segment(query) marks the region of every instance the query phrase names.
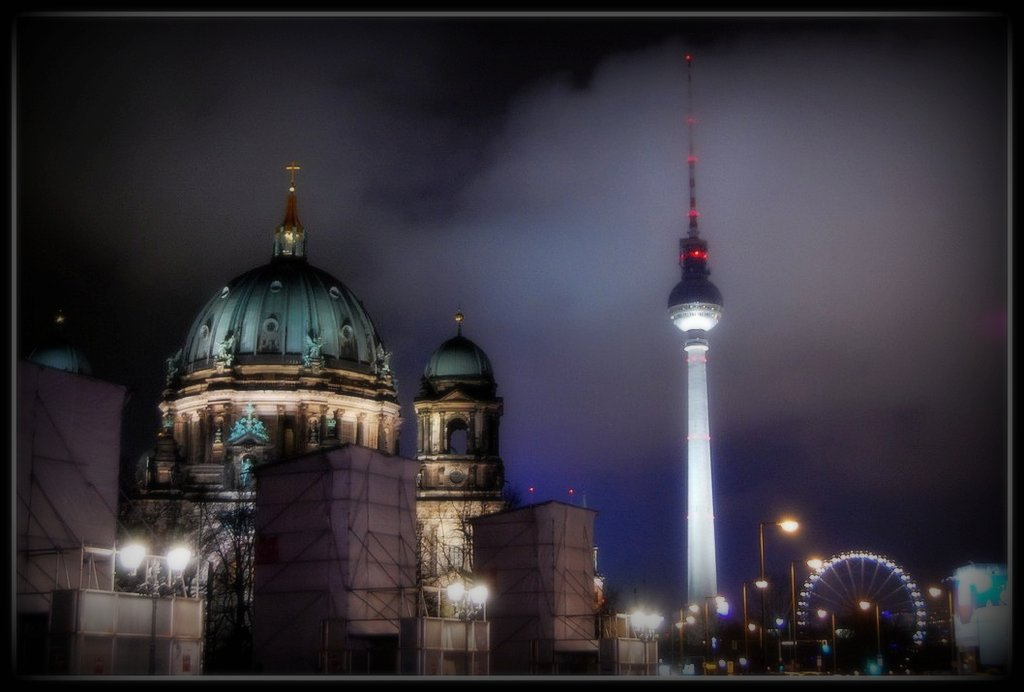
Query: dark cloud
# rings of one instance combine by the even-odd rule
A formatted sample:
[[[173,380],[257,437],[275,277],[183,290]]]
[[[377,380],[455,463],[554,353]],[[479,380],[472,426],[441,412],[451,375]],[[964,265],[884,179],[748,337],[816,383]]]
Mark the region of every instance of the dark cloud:
[[[686,204],[684,50],[695,50],[699,207],[726,313],[711,337],[709,379],[722,587],[733,597],[757,568],[756,522],[790,511],[806,522],[799,539],[771,538],[775,561],[860,547],[886,553],[927,582],[968,561],[1006,560],[1006,36],[998,20],[840,20],[475,21],[463,20],[28,20],[18,26],[18,351],[27,354],[53,309],[60,305],[99,375],[135,388],[126,428],[126,454],[139,455],[156,426],[163,360],[182,340],[196,310],[230,278],[269,259],[272,230],[283,214],[285,161],[300,161],[300,215],[309,232],[311,261],[338,276],[363,300],[395,357],[405,416],[403,452],[413,438],[411,402],[431,349],[455,332],[450,315],[461,306],[466,332],[492,359],[506,405],[501,444],[511,482],[529,499],[574,498],[598,509],[602,568],[625,595],[641,587],[668,607],[682,597],[684,380],[681,336],[666,318],[665,301],[679,274],[675,256]]]

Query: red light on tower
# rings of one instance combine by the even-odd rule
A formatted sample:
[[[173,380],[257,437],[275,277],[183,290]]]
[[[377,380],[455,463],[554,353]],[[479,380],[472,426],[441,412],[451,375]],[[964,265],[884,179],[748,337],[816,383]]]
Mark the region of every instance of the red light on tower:
[[[535,492],[535,488],[534,486],[530,486],[528,489],[529,494],[530,493],[534,493]]]
[[[569,488],[568,490],[568,494],[571,496],[574,495],[575,492],[573,488]]]
[[[687,162],[690,163],[696,163],[698,159],[697,158],[697,157],[693,155],[689,155],[687,158]]]
[[[692,61],[692,56],[690,53],[686,53],[688,54],[685,54],[685,59],[688,63]]]
[[[700,216],[699,212],[695,209],[690,209],[687,215],[691,218],[697,218]]]

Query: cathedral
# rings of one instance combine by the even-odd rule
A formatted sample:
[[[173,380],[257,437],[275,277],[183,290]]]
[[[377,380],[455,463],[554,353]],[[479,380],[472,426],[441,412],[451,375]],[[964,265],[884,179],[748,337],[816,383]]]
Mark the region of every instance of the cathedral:
[[[306,230],[299,219],[295,182],[296,164],[287,166],[291,176],[283,221],[274,229],[271,260],[225,283],[198,312],[181,348],[166,360],[166,384],[160,404],[162,422],[154,448],[137,471],[135,489],[121,516],[130,534],[160,547],[182,540],[195,548],[194,590],[208,594],[212,614],[208,636],[223,637],[251,628],[255,482],[253,470],[262,465],[345,444],[363,446],[387,455],[397,455],[401,413],[389,353],[361,301],[338,278],[308,262]],[[498,434],[502,405],[491,364],[483,350],[463,334],[463,314],[456,313],[456,335],[443,343],[428,359],[414,404],[416,419],[416,510],[420,580],[423,585],[442,586],[472,571],[471,518],[503,510],[504,471]]]

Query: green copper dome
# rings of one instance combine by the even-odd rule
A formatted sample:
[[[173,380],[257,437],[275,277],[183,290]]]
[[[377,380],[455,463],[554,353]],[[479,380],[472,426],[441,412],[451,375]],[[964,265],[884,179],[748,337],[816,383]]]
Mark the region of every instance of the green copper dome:
[[[31,352],[28,359],[36,364],[77,374],[92,375],[92,367],[83,352],[71,344],[64,336],[62,331],[65,320],[63,312],[58,310],[54,318],[52,331],[48,338],[44,341]]]
[[[256,364],[285,365],[320,363],[328,368],[378,374],[390,358],[360,300],[340,281],[329,273],[309,264],[306,258],[306,232],[298,218],[293,172],[299,168],[293,163],[288,169],[293,175],[284,220],[275,233],[272,260],[233,279],[214,294],[194,320],[182,352],[169,360],[168,368],[187,373],[223,366]]]
[[[384,346],[360,300],[339,280],[302,259],[276,257],[270,263],[253,269],[230,281],[211,298],[197,316],[189,332],[183,354],[183,365],[186,372],[214,367],[216,359],[230,355],[232,363],[299,363],[315,348],[328,367],[352,367],[370,372]],[[346,365],[332,361],[347,361]]]
[[[84,354],[78,349],[66,342],[54,340],[33,350],[29,357],[30,361],[43,366],[78,374],[92,375],[92,368]]]
[[[428,378],[468,378],[493,379],[493,372],[491,364],[485,353],[473,342],[460,334],[444,342],[432,355],[424,371],[424,376]]]

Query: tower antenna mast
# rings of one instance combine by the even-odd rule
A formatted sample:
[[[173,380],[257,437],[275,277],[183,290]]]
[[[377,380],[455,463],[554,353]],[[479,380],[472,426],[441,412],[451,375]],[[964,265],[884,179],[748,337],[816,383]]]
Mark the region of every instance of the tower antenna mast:
[[[696,190],[695,173],[697,159],[694,150],[694,133],[696,118],[693,107],[693,77],[692,54],[686,52],[685,57],[687,68],[688,106],[687,119],[688,141],[688,154],[687,159],[689,179],[689,209],[688,213],[689,221],[689,237],[695,237],[699,236],[698,225],[698,219],[700,215],[696,207]]]

